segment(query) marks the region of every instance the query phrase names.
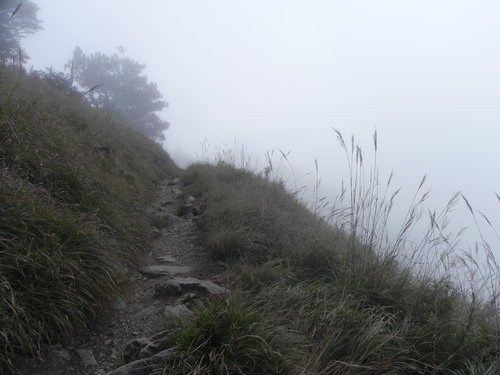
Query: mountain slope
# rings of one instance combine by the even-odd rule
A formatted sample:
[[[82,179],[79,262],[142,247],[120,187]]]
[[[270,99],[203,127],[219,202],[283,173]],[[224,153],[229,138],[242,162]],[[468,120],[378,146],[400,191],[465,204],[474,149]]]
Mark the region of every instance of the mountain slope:
[[[0,66],[0,348],[0,370],[13,371],[18,359],[37,353],[42,343],[53,342],[71,333],[75,328],[87,325],[117,290],[116,280],[124,267],[133,263],[148,241],[149,225],[143,213],[143,206],[152,198],[157,183],[175,170],[175,166],[160,146],[104,113],[87,106],[78,93],[53,87],[54,82],[8,67]]]

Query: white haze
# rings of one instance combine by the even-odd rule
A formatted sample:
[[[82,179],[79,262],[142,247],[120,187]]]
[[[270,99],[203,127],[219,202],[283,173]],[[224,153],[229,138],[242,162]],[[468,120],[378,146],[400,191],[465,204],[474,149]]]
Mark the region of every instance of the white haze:
[[[344,159],[331,127],[339,128],[348,139],[353,133],[369,151],[373,131],[377,129],[379,137],[379,160],[384,176],[394,169],[397,185],[403,187],[402,204],[408,199],[423,175],[427,174],[432,196],[429,209],[442,207],[454,191],[463,191],[473,205],[498,223],[500,208],[493,191],[500,191],[500,175],[497,171],[500,153],[500,3],[496,1],[428,0],[412,1],[390,0],[272,0],[176,0],[153,0],[145,2],[125,0],[38,0],[45,29],[25,43],[34,66],[39,69],[51,66],[61,71],[77,44],[86,52],[114,52],[117,46],[125,46],[130,57],[147,64],[147,76],[158,84],[170,106],[162,116],[172,124],[167,133],[166,149],[182,165],[193,159],[204,139],[215,145],[236,141],[245,145],[251,154],[262,156],[266,150],[277,149],[291,152],[290,159],[298,176],[314,170],[314,158],[318,158],[324,191],[333,196],[346,172]],[[460,208],[455,215],[456,227],[471,223],[466,211]]]

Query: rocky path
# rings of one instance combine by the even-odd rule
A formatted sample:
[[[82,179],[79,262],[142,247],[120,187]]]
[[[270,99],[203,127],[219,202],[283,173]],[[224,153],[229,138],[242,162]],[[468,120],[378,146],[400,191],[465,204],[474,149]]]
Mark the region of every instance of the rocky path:
[[[70,345],[57,345],[47,348],[47,361],[32,363],[24,373],[30,375],[38,374],[43,375],[95,374],[102,375],[146,375],[176,348],[171,348],[171,340],[178,318],[190,318],[195,307],[202,306],[207,298],[214,295],[225,295],[230,292],[223,287],[224,281],[224,265],[215,263],[208,259],[203,247],[198,242],[197,228],[194,222],[202,213],[203,207],[195,198],[185,196],[179,179],[175,178],[165,182],[160,188],[156,199],[148,212],[155,228],[151,234],[154,239],[152,248],[145,255],[143,263],[137,270],[129,270],[131,285],[127,287],[128,293],[114,301],[112,309],[95,328],[91,333],[78,338]]]

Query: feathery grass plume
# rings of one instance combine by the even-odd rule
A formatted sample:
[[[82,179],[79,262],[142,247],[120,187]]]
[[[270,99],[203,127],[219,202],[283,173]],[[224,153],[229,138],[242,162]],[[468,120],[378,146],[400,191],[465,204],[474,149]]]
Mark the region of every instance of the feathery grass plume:
[[[340,131],[334,131],[346,158],[349,179],[341,184],[340,194],[332,201],[329,217],[318,215],[324,204],[318,196],[320,177],[316,162],[315,204],[310,208],[298,195],[293,182],[288,185],[277,173],[276,163],[272,162],[273,178],[235,164],[231,154],[222,154],[189,167],[183,177],[189,191],[200,193],[209,206],[199,224],[213,254],[230,261],[229,277],[233,284],[231,289],[240,289],[263,320],[297,332],[306,344],[300,347],[300,360],[295,363],[295,372],[303,374],[384,374],[409,373],[428,374],[466,372],[470,361],[480,363],[486,369],[495,363],[500,347],[498,296],[498,273],[491,245],[481,240],[472,252],[462,252],[459,245],[464,228],[456,232],[450,229],[450,216],[462,198],[461,193],[455,193],[442,209],[430,211],[425,208],[429,195],[424,175],[419,181],[398,227],[394,229],[392,219],[401,189],[393,187],[393,172],[383,181],[377,161],[378,135],[373,136],[374,159],[372,164],[352,136],[348,145]],[[477,259],[481,252],[487,260],[484,264]],[[469,202],[471,214],[477,215]]]

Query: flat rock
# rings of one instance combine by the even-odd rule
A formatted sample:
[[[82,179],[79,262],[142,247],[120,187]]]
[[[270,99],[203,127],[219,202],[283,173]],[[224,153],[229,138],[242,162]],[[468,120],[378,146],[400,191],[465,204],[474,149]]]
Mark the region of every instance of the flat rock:
[[[153,265],[145,267],[140,271],[147,276],[157,277],[162,276],[174,276],[180,274],[187,273],[191,271],[191,267],[187,266],[182,266],[160,265]]]
[[[80,350],[76,350],[76,352],[80,358],[82,362],[83,365],[88,366],[97,366],[97,361],[96,361],[94,356],[92,350],[84,349],[78,349]]]
[[[174,305],[166,306],[163,313],[165,318],[172,319],[179,319],[191,317],[193,314],[185,305],[181,304],[179,305]]]
[[[177,261],[178,260],[169,255],[163,255],[165,256],[160,256],[156,257],[157,260],[163,263],[176,263]]]
[[[205,295],[221,295],[230,294],[229,290],[216,284],[209,280],[202,280],[191,277],[174,277],[166,282],[166,283],[156,288],[156,297],[173,297],[181,295],[186,292],[190,292]]]

